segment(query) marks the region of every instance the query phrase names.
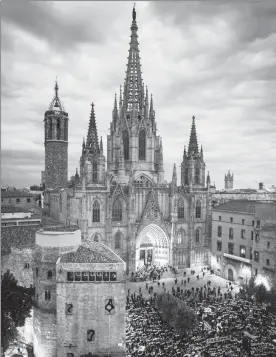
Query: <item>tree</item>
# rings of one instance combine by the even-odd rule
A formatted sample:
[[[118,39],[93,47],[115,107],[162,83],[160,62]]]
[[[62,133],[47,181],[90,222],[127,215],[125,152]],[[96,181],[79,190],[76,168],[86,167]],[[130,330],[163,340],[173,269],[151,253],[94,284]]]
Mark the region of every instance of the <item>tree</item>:
[[[33,306],[34,288],[27,288],[19,285],[13,274],[8,270],[1,277],[1,345],[5,352],[9,346],[10,342],[14,340],[17,336],[17,327],[24,326],[26,318],[31,316],[31,310]]]
[[[180,336],[186,335],[186,333],[190,331],[194,328],[197,323],[196,315],[195,314],[188,306],[183,303],[182,302],[178,308],[177,313],[178,314],[176,314],[174,326],[176,330]]]
[[[255,286],[255,295],[256,301],[262,303],[267,301],[268,299],[269,293],[266,288],[263,284],[262,284]]]

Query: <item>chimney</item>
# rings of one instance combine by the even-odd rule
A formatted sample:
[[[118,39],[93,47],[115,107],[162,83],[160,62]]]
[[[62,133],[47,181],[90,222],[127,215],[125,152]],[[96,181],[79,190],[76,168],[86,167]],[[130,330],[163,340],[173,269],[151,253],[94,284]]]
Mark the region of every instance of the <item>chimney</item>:
[[[259,185],[259,189],[262,190],[263,190],[263,186],[264,186],[262,182],[260,182]]]

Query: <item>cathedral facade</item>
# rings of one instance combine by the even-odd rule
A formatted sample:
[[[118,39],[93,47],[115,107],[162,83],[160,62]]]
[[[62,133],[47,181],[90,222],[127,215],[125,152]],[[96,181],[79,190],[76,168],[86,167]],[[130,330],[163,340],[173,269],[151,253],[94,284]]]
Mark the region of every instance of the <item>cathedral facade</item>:
[[[160,265],[168,264],[180,267],[192,267],[208,264],[208,255],[210,244],[209,231],[210,207],[210,177],[205,172],[203,149],[198,146],[195,121],[193,116],[189,144],[184,149],[181,167],[181,177],[177,179],[176,164],[172,168],[172,179],[169,183],[164,180],[164,171],[162,138],[157,134],[157,124],[152,96],[142,80],[137,31],[136,12],[133,8],[131,31],[131,39],[124,85],[120,89],[119,97],[115,97],[107,144],[107,151],[105,157],[102,141],[98,136],[96,121],[95,107],[92,103],[87,139],[83,140],[79,172],[76,172],[73,189],[65,188],[63,175],[54,167],[61,167],[67,160],[67,135],[62,128],[68,129],[68,115],[62,106],[57,89],[51,105],[51,116],[45,112],[45,154],[46,188],[44,201],[45,213],[66,224],[77,223],[81,230],[83,240],[101,242],[107,245],[126,262],[127,273],[134,271],[140,266],[149,263]]]

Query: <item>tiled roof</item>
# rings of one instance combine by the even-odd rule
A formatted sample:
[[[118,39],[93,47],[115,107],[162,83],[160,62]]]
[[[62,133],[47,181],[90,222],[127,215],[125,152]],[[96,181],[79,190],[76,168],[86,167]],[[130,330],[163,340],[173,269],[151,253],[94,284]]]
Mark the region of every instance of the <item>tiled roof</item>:
[[[73,263],[113,263],[120,262],[120,261],[116,256],[116,255],[106,249],[97,249],[100,248],[96,243],[93,247],[94,248],[90,248],[83,246],[79,246],[76,252],[67,253],[62,255],[60,261],[64,263],[68,262]]]
[[[240,212],[255,213],[255,206],[257,202],[258,201],[250,200],[233,200],[213,208],[213,210],[220,211],[225,211]]]
[[[1,205],[1,213],[9,213],[22,212],[26,212],[27,214],[28,210],[29,209],[21,207],[17,207],[10,205]]]
[[[35,246],[35,234],[40,228],[40,226],[14,226],[10,227],[1,227],[1,250],[2,256],[11,252],[11,247],[18,248],[30,248]]]
[[[54,227],[54,226],[47,227],[43,227],[43,231],[47,232],[51,231],[56,232],[54,231],[59,232],[76,232],[74,231],[79,230],[79,227],[75,225],[73,226],[58,226]]]
[[[5,198],[6,197],[10,198],[17,197],[36,197],[37,195],[38,194],[33,194],[29,192],[19,191],[20,190],[17,190],[13,191],[1,191],[1,197]]]

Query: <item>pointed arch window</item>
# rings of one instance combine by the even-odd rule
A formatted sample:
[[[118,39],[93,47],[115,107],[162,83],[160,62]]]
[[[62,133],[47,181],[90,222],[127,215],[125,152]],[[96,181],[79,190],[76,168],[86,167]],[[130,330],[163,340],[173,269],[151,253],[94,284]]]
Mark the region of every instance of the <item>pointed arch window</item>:
[[[122,236],[121,232],[117,232],[115,235],[115,240],[114,245],[115,249],[121,249],[122,241],[121,236]]]
[[[52,140],[52,121],[50,118],[49,124],[49,128],[48,139]]]
[[[200,243],[200,230],[198,227],[196,230],[195,239],[196,243]]]
[[[200,184],[200,169],[201,168],[197,167],[195,169],[195,184]]]
[[[93,183],[97,183],[98,181],[98,174],[97,172],[98,166],[96,162],[93,162],[92,171],[93,169],[92,174],[92,181]]]
[[[142,129],[139,134],[139,160],[145,160],[146,158],[146,133],[144,129]]]
[[[58,119],[57,122],[57,140],[61,140],[61,128],[60,119]]]
[[[123,133],[123,139],[124,155],[124,160],[129,160],[129,135],[127,130],[124,130]]]
[[[47,279],[52,279],[53,274],[52,271],[53,270],[49,270],[47,273]]]
[[[94,201],[93,206],[93,222],[100,222],[100,205],[98,201]]]
[[[62,196],[60,193],[59,202],[59,210],[61,214],[62,212]]]
[[[178,201],[178,219],[183,219],[184,217],[184,202],[182,198],[181,197]]]
[[[99,238],[97,234],[94,236],[94,242],[99,242]]]
[[[188,172],[188,168],[186,168],[184,172],[184,179],[185,185],[188,185],[189,183]]]
[[[201,218],[201,203],[199,199],[196,203],[196,207],[195,218]]]
[[[115,201],[113,205],[112,214],[112,220],[115,221],[119,222],[122,221],[122,204],[120,200],[119,199],[115,200]]]

